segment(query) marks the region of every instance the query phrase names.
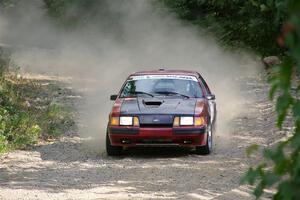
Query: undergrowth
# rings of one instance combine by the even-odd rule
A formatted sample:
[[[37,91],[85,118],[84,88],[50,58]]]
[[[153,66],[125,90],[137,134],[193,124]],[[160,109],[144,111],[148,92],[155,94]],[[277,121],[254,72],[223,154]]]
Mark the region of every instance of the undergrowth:
[[[45,83],[39,80],[33,80],[22,78],[15,72],[9,72],[8,69],[7,63],[3,62],[0,62],[0,141],[0,153],[16,149],[25,149],[38,143],[39,139],[45,139],[58,137],[71,127],[75,127],[73,108],[62,101],[63,92],[57,92],[64,89],[59,88],[59,83],[52,81]]]

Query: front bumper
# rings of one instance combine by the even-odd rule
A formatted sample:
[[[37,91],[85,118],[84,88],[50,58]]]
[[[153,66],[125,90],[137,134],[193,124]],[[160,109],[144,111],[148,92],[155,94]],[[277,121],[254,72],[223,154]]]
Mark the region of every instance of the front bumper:
[[[108,133],[111,143],[111,145],[116,146],[122,146],[126,147],[135,146],[179,146],[188,147],[203,146],[206,144],[206,140],[207,136],[205,127],[180,127],[156,128],[134,127],[129,127],[113,126],[108,128]]]

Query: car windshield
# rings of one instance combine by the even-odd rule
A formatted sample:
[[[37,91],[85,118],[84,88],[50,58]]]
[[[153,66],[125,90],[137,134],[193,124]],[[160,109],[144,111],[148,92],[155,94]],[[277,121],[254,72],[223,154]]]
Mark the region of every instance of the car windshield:
[[[149,75],[145,76],[133,76],[128,79],[126,83],[122,89],[120,97],[122,98],[127,97],[132,97],[142,95],[151,97],[156,96],[175,96],[189,98],[198,98],[203,97],[202,91],[196,77],[190,76],[168,75]]]

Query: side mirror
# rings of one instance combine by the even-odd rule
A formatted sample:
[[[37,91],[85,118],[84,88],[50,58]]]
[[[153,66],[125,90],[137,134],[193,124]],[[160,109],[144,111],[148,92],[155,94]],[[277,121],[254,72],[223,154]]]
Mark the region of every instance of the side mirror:
[[[111,98],[109,99],[113,101],[117,99],[118,95],[112,95],[109,97]]]
[[[208,101],[209,100],[215,100],[215,96],[216,95],[213,94],[209,95],[206,97]]]

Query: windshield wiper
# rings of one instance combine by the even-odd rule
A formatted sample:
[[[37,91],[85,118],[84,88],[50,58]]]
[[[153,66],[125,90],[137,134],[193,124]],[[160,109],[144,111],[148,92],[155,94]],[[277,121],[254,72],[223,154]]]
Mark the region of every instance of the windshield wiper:
[[[173,95],[178,95],[186,98],[190,98],[190,96],[189,96],[175,92],[171,92],[167,91],[169,92],[155,92],[159,94]]]
[[[140,91],[136,91],[133,93],[138,94],[144,94],[149,96],[154,97],[154,95],[146,92]]]

